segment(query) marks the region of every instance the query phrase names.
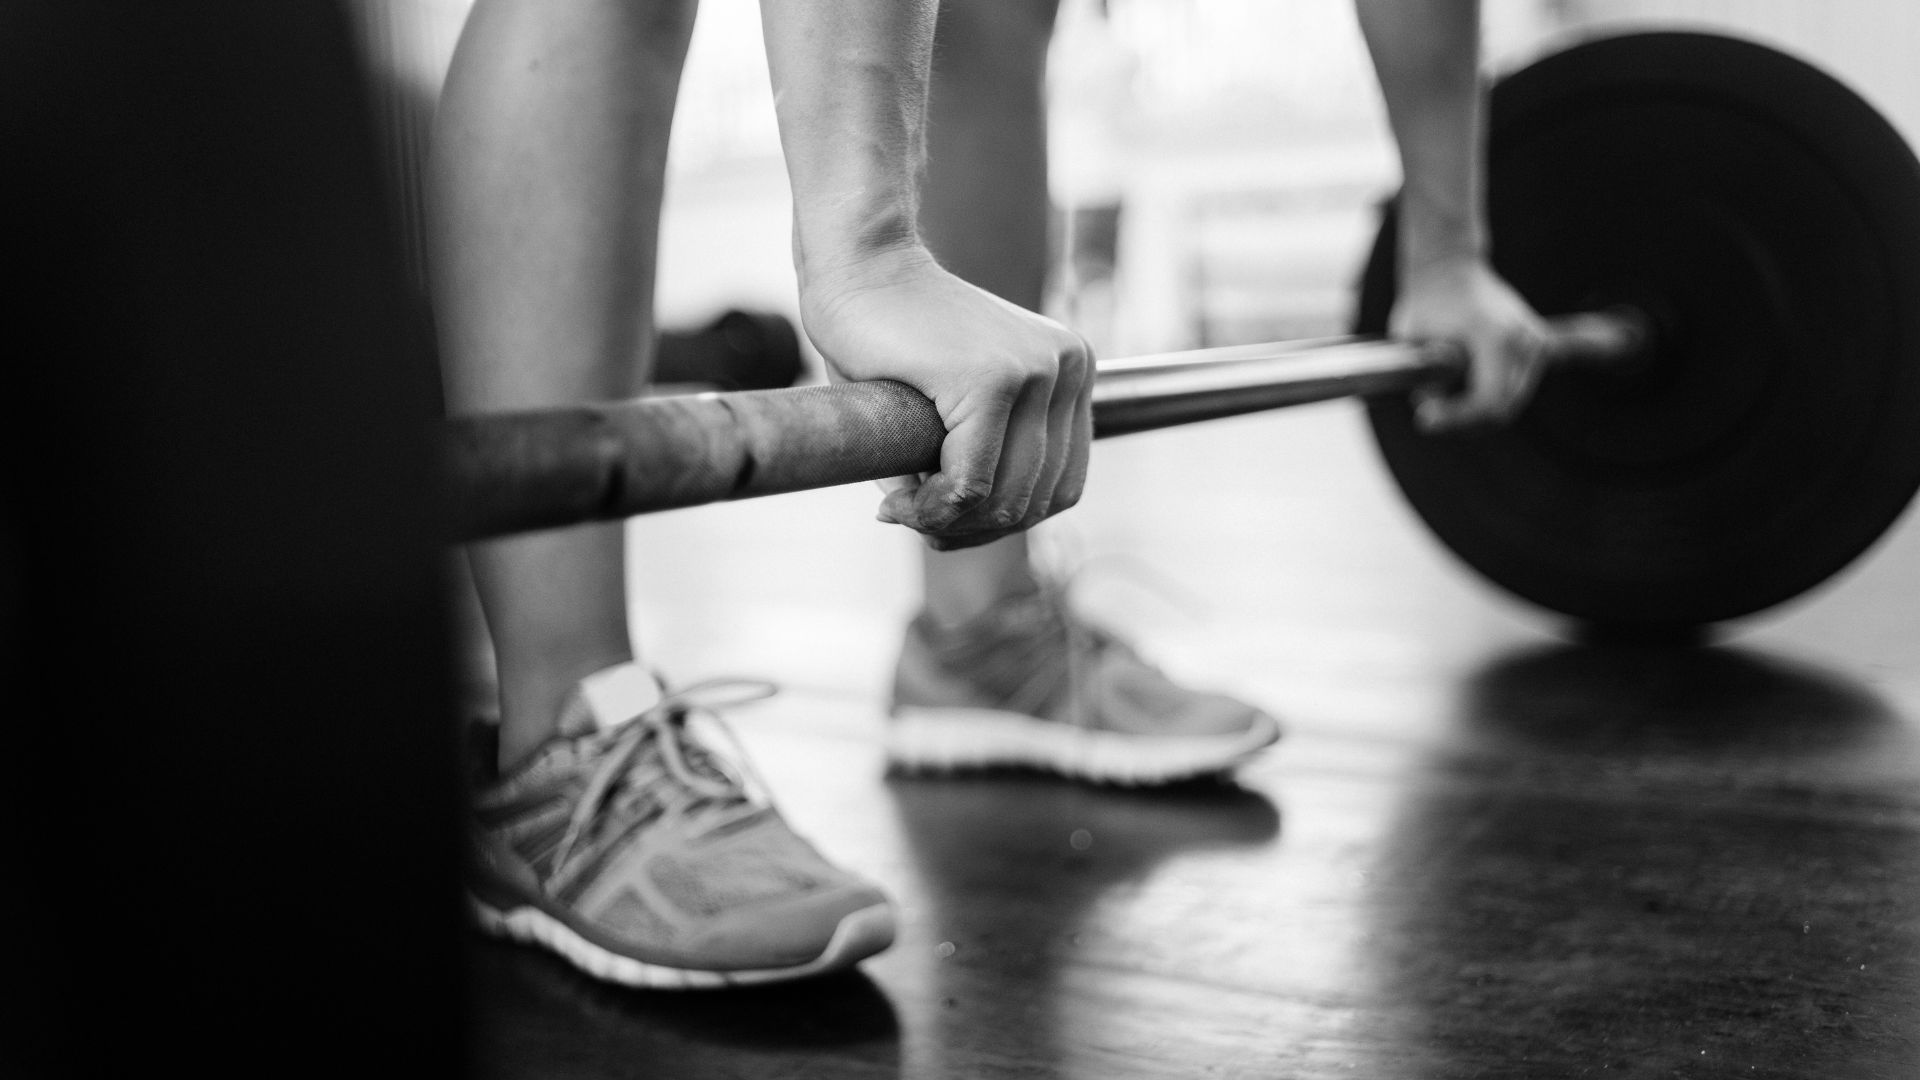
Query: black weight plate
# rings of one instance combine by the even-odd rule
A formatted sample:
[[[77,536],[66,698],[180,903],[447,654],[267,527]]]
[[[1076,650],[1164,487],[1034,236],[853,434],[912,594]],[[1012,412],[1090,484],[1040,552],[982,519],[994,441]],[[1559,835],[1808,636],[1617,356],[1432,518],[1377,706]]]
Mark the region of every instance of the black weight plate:
[[[1380,450],[1408,500],[1449,548],[1488,578],[1526,600],[1595,624],[1687,627],[1749,614],[1799,595],[1838,572],[1882,535],[1920,486],[1920,163],[1884,119],[1843,85],[1802,62],[1756,44],[1696,33],[1649,33],[1592,41],[1547,58],[1501,81],[1490,109],[1488,198],[1496,267],[1546,315],[1627,303],[1646,309],[1661,327],[1653,361],[1635,373],[1552,372],[1527,412],[1510,427],[1468,435],[1419,434],[1406,399],[1374,400],[1368,408]],[[1366,272],[1356,329],[1381,333],[1392,305],[1394,225],[1389,213]]]

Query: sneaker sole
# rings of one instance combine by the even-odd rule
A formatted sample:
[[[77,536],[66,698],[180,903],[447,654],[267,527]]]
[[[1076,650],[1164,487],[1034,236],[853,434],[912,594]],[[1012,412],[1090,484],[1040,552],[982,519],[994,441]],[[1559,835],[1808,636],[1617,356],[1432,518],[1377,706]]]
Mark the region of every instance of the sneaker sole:
[[[479,927],[488,934],[549,949],[592,977],[631,987],[657,989],[708,989],[765,984],[803,978],[844,969],[887,948],[894,939],[894,921],[889,907],[881,903],[851,912],[842,919],[821,955],[810,961],[790,967],[735,970],[686,969],[644,962],[597,946],[538,907],[522,906],[503,911],[469,894],[468,902]]]
[[[1220,736],[1141,736],[1095,731],[997,709],[896,707],[885,738],[889,764],[908,772],[944,772],[1011,766],[1038,768],[1076,779],[1127,785],[1157,785],[1222,772],[1244,763],[1279,739],[1278,723],[1263,715],[1246,732]]]

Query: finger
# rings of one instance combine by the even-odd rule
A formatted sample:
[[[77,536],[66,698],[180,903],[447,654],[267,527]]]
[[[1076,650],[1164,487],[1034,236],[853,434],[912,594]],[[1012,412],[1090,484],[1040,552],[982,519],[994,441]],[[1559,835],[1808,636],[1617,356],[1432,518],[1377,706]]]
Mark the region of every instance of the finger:
[[[896,493],[885,499],[875,518],[885,524],[900,525],[917,531],[932,549],[944,551],[978,546],[1023,530],[1025,526],[1021,525],[1000,529],[970,529],[959,527],[940,532],[927,531],[914,520],[911,506],[904,495]]]
[[[1507,418],[1515,389],[1513,361],[1504,336],[1495,334],[1478,334],[1471,339],[1471,380],[1456,418],[1463,424],[1494,424]]]
[[[1481,403],[1476,414],[1489,422],[1509,423],[1522,411],[1538,379],[1542,344],[1528,328],[1523,326],[1510,328],[1477,342],[1475,357],[1477,380],[1474,397]]]
[[[926,474],[906,474],[904,475],[882,478],[875,481],[876,485],[882,490],[883,494],[890,494],[896,491],[917,489],[926,478]]]
[[[1418,418],[1427,431],[1440,431],[1508,423],[1523,409],[1537,380],[1543,343],[1529,327],[1506,326],[1472,336],[1469,346],[1469,371],[1466,389],[1451,397],[1432,397],[1420,403]]]
[[[876,519],[889,524],[909,524],[915,520],[914,513],[915,503],[921,484],[915,483],[911,485],[898,487],[885,493],[876,514]]]
[[[990,493],[970,509],[924,531],[947,532],[982,532],[1016,527],[1026,518],[1026,511],[1047,461],[1047,410],[1055,380],[1051,372],[1034,374],[1027,380],[1004,425],[1002,446],[989,482]],[[922,513],[921,521],[931,524],[931,519]]]
[[[1471,426],[1483,420],[1491,397],[1500,377],[1497,367],[1490,370],[1487,361],[1488,351],[1471,342],[1455,342],[1456,347],[1465,354],[1467,362],[1463,386],[1451,393],[1436,389],[1424,388],[1415,392],[1415,416],[1417,424],[1424,431],[1435,433]]]
[[[1048,514],[1057,514],[1076,505],[1082,496],[1090,467],[1090,447],[1092,436],[1092,416],[1091,409],[1094,386],[1094,359],[1090,347],[1084,355],[1085,365],[1080,388],[1072,403],[1073,414],[1069,458],[1056,483]]]
[[[922,475],[910,474],[885,478],[875,481],[883,496],[881,504],[876,513],[877,519],[889,524],[900,524],[900,513],[910,512],[913,499],[924,479]]]
[[[1517,331],[1510,345],[1516,358],[1510,389],[1511,410],[1515,415],[1524,410],[1536,391],[1549,363],[1549,342],[1545,336],[1530,329]]]
[[[1080,405],[1087,380],[1088,357],[1085,342],[1074,334],[1058,356],[1060,373],[1056,380],[1048,407],[1048,436],[1047,459],[1027,509],[1023,526],[1029,527],[1071,505],[1073,500],[1056,506],[1063,479],[1071,468],[1084,473],[1088,432],[1082,432],[1079,422]]]
[[[952,534],[925,534],[922,538],[930,549],[943,552],[953,551],[986,545],[1009,536],[1024,531],[1024,525],[1002,529]]]
[[[1435,391],[1421,391],[1416,394],[1415,412],[1417,424],[1424,432],[1437,433],[1487,425],[1499,419],[1499,401],[1490,399],[1488,391],[1476,390],[1450,395]]]
[[[950,528],[957,519],[981,505],[991,493],[1002,453],[1006,429],[1017,400],[1013,395],[987,390],[978,406],[964,413],[964,419],[950,427],[941,447],[941,469],[921,483],[911,500],[894,515],[902,523],[923,532],[939,532]]]
[[[1437,391],[1423,390],[1415,394],[1415,417],[1417,425],[1424,432],[1436,434],[1454,430],[1470,422],[1470,416],[1464,413],[1464,398],[1457,396],[1451,396]]]

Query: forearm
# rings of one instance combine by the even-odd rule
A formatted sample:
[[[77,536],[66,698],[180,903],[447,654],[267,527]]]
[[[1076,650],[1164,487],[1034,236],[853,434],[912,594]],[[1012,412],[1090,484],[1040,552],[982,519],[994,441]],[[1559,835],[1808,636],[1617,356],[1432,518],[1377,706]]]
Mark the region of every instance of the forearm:
[[[854,272],[878,253],[917,252],[918,175],[924,152],[924,130],[935,0],[762,0],[762,14],[779,127],[794,198],[794,256],[803,291],[816,279]]]
[[[1479,0],[1356,0],[1360,21],[1379,79],[1403,168],[1400,253],[1403,267],[1411,271],[1439,260],[1464,255],[1483,258],[1487,251],[1483,185],[1484,165],[1483,90],[1479,69]]]

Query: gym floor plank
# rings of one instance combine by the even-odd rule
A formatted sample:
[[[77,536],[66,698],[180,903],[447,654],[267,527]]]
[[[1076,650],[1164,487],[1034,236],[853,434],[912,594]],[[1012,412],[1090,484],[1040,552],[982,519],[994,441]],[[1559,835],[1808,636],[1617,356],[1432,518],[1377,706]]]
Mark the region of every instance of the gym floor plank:
[[[1083,603],[1182,676],[1238,692],[1283,716],[1288,738],[1234,778],[1147,791],[1092,787],[1012,772],[949,778],[887,776],[879,750],[886,671],[916,585],[912,545],[867,520],[877,493],[858,487],[657,516],[633,524],[635,614],[643,644],[675,679],[744,671],[778,678],[786,693],[730,718],[789,817],[833,857],[883,882],[900,903],[901,939],[855,973],[789,986],[723,993],[633,992],[596,984],[539,951],[470,937],[474,1068],[483,1077],[1670,1077],[1887,1078],[1920,1076],[1920,611],[1920,529],[1911,513],[1869,557],[1810,598],[1736,626],[1698,648],[1582,645],[1553,620],[1476,582],[1420,531],[1375,462],[1356,406],[1341,403],[1103,443],[1087,499],[1048,545],[1074,551]]]

